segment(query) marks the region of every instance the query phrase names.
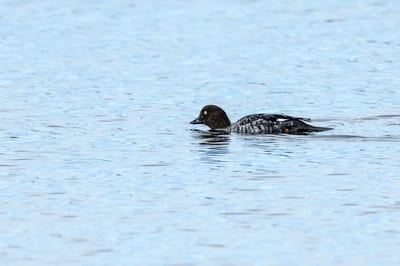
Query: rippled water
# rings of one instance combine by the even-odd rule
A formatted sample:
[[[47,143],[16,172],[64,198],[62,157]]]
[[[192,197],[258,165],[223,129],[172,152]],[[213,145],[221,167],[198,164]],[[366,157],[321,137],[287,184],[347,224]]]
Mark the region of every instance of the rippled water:
[[[2,265],[78,264],[89,265],[299,265],[400,265],[400,96],[399,92],[400,8],[397,1],[201,1],[22,1],[0,1],[0,261]],[[334,127],[333,131],[305,136],[277,135],[265,136],[219,135],[208,132],[206,127],[190,125],[204,104],[221,105],[233,121],[247,114],[265,112],[311,117],[314,125]]]

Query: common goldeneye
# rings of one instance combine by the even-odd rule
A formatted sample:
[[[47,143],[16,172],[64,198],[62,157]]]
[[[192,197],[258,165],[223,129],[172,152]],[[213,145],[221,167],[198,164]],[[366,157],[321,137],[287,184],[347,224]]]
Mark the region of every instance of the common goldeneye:
[[[253,134],[275,134],[279,133],[294,134],[303,134],[311,132],[317,132],[329,130],[333,128],[311,126],[303,121],[312,121],[307,118],[296,117],[280,114],[254,114],[246,116],[240,119],[236,123],[231,123],[227,115],[223,109],[215,105],[206,105],[201,110],[199,116],[195,120],[191,121],[191,124],[204,124],[211,128],[212,131],[218,131],[230,133],[232,132],[236,133]]]

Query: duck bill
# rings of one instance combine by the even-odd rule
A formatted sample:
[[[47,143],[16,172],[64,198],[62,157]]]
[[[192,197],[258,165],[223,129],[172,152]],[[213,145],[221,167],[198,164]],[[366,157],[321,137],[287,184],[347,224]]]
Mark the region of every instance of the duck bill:
[[[205,122],[199,118],[197,118],[195,119],[194,120],[189,123],[191,124],[202,124]]]

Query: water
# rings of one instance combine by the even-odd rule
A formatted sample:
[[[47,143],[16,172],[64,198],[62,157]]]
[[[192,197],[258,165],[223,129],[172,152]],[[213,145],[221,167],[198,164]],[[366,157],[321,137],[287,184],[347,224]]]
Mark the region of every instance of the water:
[[[338,265],[399,265],[400,261],[400,176],[399,37],[398,33],[400,8],[397,1],[217,1],[22,1],[0,1],[0,261],[2,265],[199,265]],[[188,124],[205,104],[217,104],[223,107],[233,121],[247,114],[265,112],[311,117],[314,125],[334,127],[333,131],[307,136],[252,136],[211,134],[203,127]]]

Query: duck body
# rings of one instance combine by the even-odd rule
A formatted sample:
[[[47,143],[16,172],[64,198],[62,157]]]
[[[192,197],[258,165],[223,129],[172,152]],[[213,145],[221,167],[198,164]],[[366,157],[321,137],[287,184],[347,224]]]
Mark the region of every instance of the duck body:
[[[231,123],[228,117],[223,109],[215,105],[208,105],[203,107],[200,112],[199,117],[192,121],[191,124],[204,124],[210,127],[211,131],[216,131],[229,133],[252,134],[277,134],[281,133],[292,134],[306,134],[312,132],[317,132],[331,130],[332,128],[313,126],[303,121],[311,121],[308,118],[296,117],[280,114],[254,114],[246,116],[240,119],[236,123]]]

